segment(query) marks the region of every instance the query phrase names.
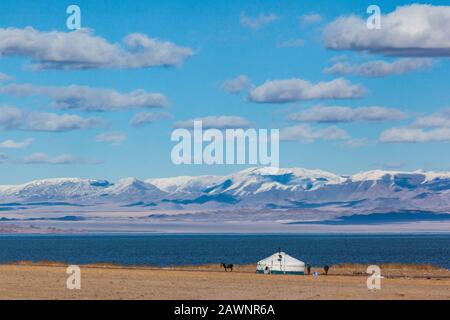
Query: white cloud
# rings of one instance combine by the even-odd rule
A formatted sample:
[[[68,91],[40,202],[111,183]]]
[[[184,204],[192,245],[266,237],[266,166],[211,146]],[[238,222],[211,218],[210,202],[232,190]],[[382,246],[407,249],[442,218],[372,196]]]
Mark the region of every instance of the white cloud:
[[[279,19],[278,15],[272,14],[261,14],[255,17],[250,17],[245,14],[246,13],[241,13],[240,18],[240,22],[242,26],[247,27],[255,31],[260,29]]]
[[[450,142],[450,109],[449,109],[426,116],[419,117],[408,126],[396,127],[391,128],[382,132],[379,139],[382,143],[415,143],[438,142]]]
[[[121,132],[105,132],[107,133],[103,133],[96,136],[95,139],[98,142],[104,142],[109,143],[113,145],[118,145],[120,144],[127,139],[127,135],[125,133]]]
[[[450,128],[450,109],[449,109],[442,112],[435,113],[428,116],[418,117],[411,126],[417,128],[428,128],[445,127]]]
[[[279,46],[279,47],[284,48],[290,48],[301,47],[304,45],[305,41],[302,39],[293,39],[291,40],[287,40],[282,42]]]
[[[30,146],[34,143],[34,139],[33,138],[29,138],[22,141],[6,140],[2,142],[0,142],[0,148],[9,149],[21,149],[26,148]]]
[[[138,126],[142,126],[161,120],[170,118],[170,114],[168,113],[145,112],[144,112],[140,112],[134,116],[133,117],[130,121],[130,125],[138,127]]]
[[[316,140],[342,140],[350,138],[346,131],[335,126],[332,126],[324,128],[313,128],[305,124],[284,128],[280,132],[280,140],[293,141],[312,142]]]
[[[222,85],[223,90],[231,94],[238,94],[245,90],[246,89],[251,85],[251,81],[249,77],[245,75],[239,75],[238,77],[231,79],[225,80]]]
[[[191,129],[194,125],[194,121],[202,121],[202,125],[203,129],[208,129],[212,128],[217,129],[224,129],[243,128],[247,128],[250,126],[250,122],[245,119],[241,117],[235,116],[207,116],[209,117],[198,118],[182,121],[176,122],[174,125],[175,128],[182,128]]]
[[[305,25],[318,23],[322,21],[323,19],[323,17],[319,14],[306,14],[299,17],[300,24]]]
[[[13,107],[0,107],[0,128],[4,130],[15,130],[38,131],[57,132],[87,129],[104,125],[105,123],[101,120],[97,118],[83,118],[77,115],[65,114],[59,114],[43,112],[37,112],[20,109]]]
[[[335,106],[326,107],[322,106],[315,106],[311,108],[291,115],[288,118],[289,120],[306,122],[329,123],[367,121],[380,121],[397,120],[405,118],[406,114],[400,110],[376,106],[352,108],[347,107]]]
[[[278,80],[268,81],[252,90],[249,95],[249,100],[256,103],[286,103],[304,100],[340,99],[352,99],[361,97],[365,93],[365,89],[359,85],[355,85],[344,79],[340,78],[326,82],[319,82],[314,84],[308,81],[301,79]]]
[[[450,56],[450,13],[450,6],[437,6],[416,4],[401,6],[394,11],[381,17],[381,29],[368,30],[366,20],[354,15],[340,17],[328,25],[324,32],[325,43],[328,48],[338,50],[350,50],[395,56],[426,57]]]
[[[193,55],[193,50],[185,47],[180,47],[170,42],[165,42],[137,33],[130,34],[124,38],[123,44],[111,43],[101,37],[97,36],[90,30],[85,29],[69,32],[54,31],[50,32],[41,32],[30,27],[22,29],[14,28],[0,28],[0,55],[5,56],[21,56],[30,58],[35,69],[85,69],[108,68],[145,68],[157,66],[175,66],[181,64],[183,60]]]
[[[79,109],[87,111],[118,111],[133,108],[162,108],[168,106],[168,100],[162,93],[150,93],[143,90],[136,90],[129,93],[121,93],[113,90],[100,88],[93,88],[85,86],[72,85],[63,87],[47,86],[38,86],[30,84],[8,84],[10,85],[0,86],[0,93],[3,94],[17,96],[21,97],[26,96],[43,96],[53,100],[53,107],[64,109]]]
[[[349,59],[348,55],[344,54],[339,54],[341,55],[337,55],[330,58],[329,61],[334,62],[332,63],[343,62]]]
[[[421,58],[404,58],[389,62],[380,60],[378,61],[372,61],[360,64],[356,64],[352,65],[344,62],[339,62],[330,67],[325,69],[324,72],[328,74],[351,75],[370,77],[383,77],[393,75],[400,75],[416,71],[430,68],[433,63],[433,59]]]
[[[0,83],[1,83],[14,80],[15,78],[11,76],[4,73],[0,72]]]
[[[380,142],[385,143],[414,143],[437,142],[450,142],[450,128],[439,128],[428,130],[420,128],[402,127],[395,127],[387,130],[381,133],[380,138]]]
[[[52,164],[56,165],[79,164],[97,164],[100,162],[85,160],[86,159],[81,159],[69,154],[63,154],[55,156],[50,156],[44,153],[34,153],[23,158],[22,163],[27,164]]]
[[[346,141],[343,144],[344,147],[352,149],[357,148],[364,147],[372,143],[371,142],[369,139],[365,138],[354,138]]]

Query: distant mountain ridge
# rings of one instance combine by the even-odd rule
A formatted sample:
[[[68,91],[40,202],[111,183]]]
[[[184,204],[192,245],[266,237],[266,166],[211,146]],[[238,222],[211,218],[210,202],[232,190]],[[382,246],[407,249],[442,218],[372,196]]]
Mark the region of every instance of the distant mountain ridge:
[[[263,167],[246,169],[226,176],[218,176],[178,177],[151,179],[143,181],[132,178],[123,179],[115,183],[103,180],[68,178],[38,180],[20,185],[0,186],[0,202],[24,202],[63,201],[75,204],[114,203],[121,205],[140,202],[144,203],[155,202],[154,207],[184,209],[194,206],[199,206],[217,208],[221,206],[230,206],[253,209],[301,209],[306,207],[337,206],[376,208],[421,209],[441,211],[450,209],[450,172],[441,173],[417,171],[413,172],[385,171],[378,170],[359,173],[352,176],[343,176],[324,171],[297,168],[287,169],[280,169]]]
[[[282,216],[306,214],[303,217],[313,214],[317,217],[324,215],[338,216],[364,213],[402,211],[409,210],[446,213],[450,212],[450,172],[428,172],[420,171],[408,172],[375,170],[356,174],[351,176],[343,176],[320,170],[311,170],[299,168],[282,169],[264,167],[247,169],[224,176],[187,176],[141,180],[133,178],[122,179],[115,183],[105,180],[65,178],[38,180],[19,185],[10,185],[0,186],[0,210],[15,210],[19,207],[26,208],[40,204],[44,206],[103,206],[110,208],[125,208],[146,211],[207,212],[228,211],[273,213]]]

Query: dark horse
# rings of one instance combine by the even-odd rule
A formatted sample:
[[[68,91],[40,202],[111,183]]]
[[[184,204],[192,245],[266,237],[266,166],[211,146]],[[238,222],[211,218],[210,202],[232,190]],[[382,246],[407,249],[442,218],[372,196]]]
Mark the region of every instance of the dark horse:
[[[330,268],[328,265],[325,265],[324,268],[325,275],[327,275]]]
[[[225,269],[226,273],[228,270],[229,268],[232,273],[233,269],[233,264],[229,264],[221,263],[221,266]]]

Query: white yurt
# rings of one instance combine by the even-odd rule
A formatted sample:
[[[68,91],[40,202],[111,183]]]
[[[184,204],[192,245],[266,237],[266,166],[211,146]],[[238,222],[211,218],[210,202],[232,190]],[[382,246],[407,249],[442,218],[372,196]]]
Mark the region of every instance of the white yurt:
[[[262,260],[257,263],[257,273],[262,273],[269,274],[267,273],[280,274],[304,274],[305,270],[305,263],[297,259],[290,256],[284,252],[278,252]]]

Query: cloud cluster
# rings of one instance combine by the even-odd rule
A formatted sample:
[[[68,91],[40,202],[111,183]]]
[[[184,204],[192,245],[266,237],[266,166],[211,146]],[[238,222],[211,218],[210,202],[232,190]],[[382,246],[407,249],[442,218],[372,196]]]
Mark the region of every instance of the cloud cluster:
[[[314,83],[301,79],[277,80],[268,81],[250,91],[249,96],[249,100],[256,103],[286,103],[304,100],[342,99],[352,99],[362,97],[366,90],[360,85],[355,85],[344,79],[340,78],[331,81]]]
[[[98,118],[83,118],[77,115],[49,113],[45,112],[37,112],[20,109],[13,107],[0,107],[0,129],[5,130],[18,130],[35,131],[58,132],[69,131],[92,128],[102,126],[106,123]]]
[[[324,42],[329,49],[361,51],[377,54],[381,54],[393,56],[426,57],[446,57],[450,56],[450,13],[450,7],[418,4],[414,4],[406,6],[400,6],[394,11],[381,17],[381,29],[368,30],[366,20],[353,15],[340,17],[326,26],[324,33]]]
[[[387,130],[381,133],[380,138],[381,143],[413,143],[436,142],[450,142],[450,128],[439,128],[435,129],[427,130],[421,128],[401,127],[395,127]]]
[[[400,110],[376,106],[352,108],[347,107],[335,106],[323,107],[325,106],[313,106],[315,107],[295,113],[288,116],[289,120],[305,122],[330,123],[366,121],[380,121],[399,120],[405,118],[406,114]]]
[[[97,164],[100,162],[81,159],[69,154],[63,154],[55,156],[50,156],[44,153],[34,153],[23,158],[22,163],[27,164],[51,164],[56,165],[79,164]]]
[[[168,113],[167,113],[159,112],[161,113],[151,112],[140,112],[135,115],[130,121],[130,125],[137,127],[143,126],[157,121],[170,118],[172,116]]]
[[[352,149],[364,147],[372,143],[371,142],[368,138],[352,138],[350,139],[349,139],[343,143],[343,146],[347,148]]]
[[[450,142],[450,110],[445,110],[445,111],[430,115],[417,118],[411,125],[407,126],[391,128],[382,132],[379,139],[383,143],[415,143],[438,142]]]
[[[325,69],[324,72],[328,74],[349,75],[354,75],[368,77],[383,77],[393,75],[400,75],[416,71],[430,68],[433,64],[433,60],[428,58],[404,58],[389,62],[380,60],[376,61],[372,61],[360,64],[353,64],[353,65],[343,62],[339,62],[330,67]]]
[[[185,47],[180,47],[170,42],[164,42],[136,32],[125,37],[122,44],[113,44],[101,37],[94,35],[92,31],[84,29],[71,32],[61,32],[57,31],[47,32],[41,32],[30,27],[22,29],[16,28],[0,28],[0,56],[20,56],[30,58],[34,69],[78,69],[119,68],[145,68],[157,66],[175,66],[181,64],[183,60],[193,55],[193,50]]]
[[[113,145],[118,145],[120,144],[127,139],[127,135],[125,133],[121,132],[104,132],[106,133],[98,134],[94,139],[98,142],[104,142],[109,143]]]
[[[242,117],[234,116],[207,116],[209,117],[198,118],[182,121],[176,122],[174,125],[175,128],[179,128],[192,129],[194,125],[194,121],[202,121],[202,129],[228,129],[247,128],[250,126],[250,122]]]
[[[21,149],[26,148],[30,146],[34,143],[34,139],[33,138],[29,138],[22,141],[7,140],[0,142],[0,148],[7,149]]]
[[[114,90],[99,88],[93,88],[85,86],[72,85],[63,87],[47,86],[40,86],[29,84],[9,84],[0,87],[0,94],[12,95],[20,97],[33,96],[42,96],[53,101],[52,107],[64,109],[78,109],[86,111],[116,111],[134,108],[163,108],[169,105],[168,99],[162,93],[150,93],[143,90],[136,90],[129,93],[121,93]]]
[[[247,89],[251,85],[251,81],[249,77],[245,75],[240,75],[235,78],[226,80],[225,80],[222,85],[223,90],[231,94],[238,94]]]
[[[344,130],[335,126],[332,126],[324,128],[312,128],[311,126],[304,124],[300,125],[284,128],[280,131],[280,140],[290,141],[313,142],[316,140],[341,140],[348,139],[349,137],[348,133]]]
[[[416,128],[430,128],[445,127],[450,128],[450,109],[447,109],[447,110],[426,116],[419,117],[414,121],[415,122],[411,125]]]
[[[14,80],[15,78],[11,76],[4,73],[0,72],[0,83],[1,83]]]
[[[250,17],[245,14],[246,13],[241,13],[240,18],[240,22],[242,26],[249,28],[255,31],[260,29],[279,19],[278,15],[272,14],[261,14],[255,17]]]

